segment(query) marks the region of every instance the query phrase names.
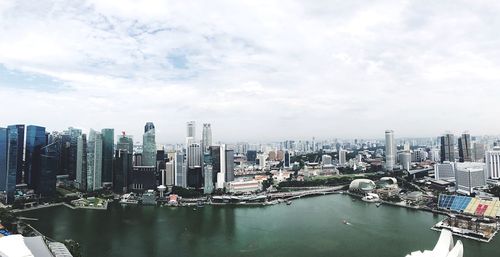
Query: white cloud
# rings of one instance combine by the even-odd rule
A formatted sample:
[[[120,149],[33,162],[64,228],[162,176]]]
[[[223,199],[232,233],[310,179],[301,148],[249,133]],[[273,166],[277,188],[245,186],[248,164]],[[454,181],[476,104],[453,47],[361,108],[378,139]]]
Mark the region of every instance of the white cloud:
[[[7,69],[49,76],[65,84],[59,91],[24,89],[0,85],[2,126],[16,122],[37,123],[58,130],[71,125],[86,128],[114,127],[116,131],[127,130],[139,140],[144,122],[155,121],[161,142],[183,142],[185,121],[212,122],[215,139],[226,141],[248,140],[257,141],[288,138],[381,137],[383,129],[392,128],[400,135],[435,136],[446,130],[469,130],[474,133],[496,133],[500,128],[500,124],[490,122],[491,115],[499,115],[493,106],[500,91],[495,85],[499,83],[500,53],[497,49],[500,38],[496,30],[500,22],[495,18],[500,8],[497,2],[440,2],[436,3],[379,1],[170,1],[153,0],[145,1],[7,1],[0,3],[0,63]],[[493,113],[486,115],[479,110],[487,110]]]

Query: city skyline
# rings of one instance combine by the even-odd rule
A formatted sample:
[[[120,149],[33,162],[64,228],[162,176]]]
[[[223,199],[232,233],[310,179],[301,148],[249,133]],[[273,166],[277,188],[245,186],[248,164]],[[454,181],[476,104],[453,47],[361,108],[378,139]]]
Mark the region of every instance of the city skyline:
[[[3,1],[0,5],[0,34],[0,84],[2,100],[0,114],[4,124],[38,124],[50,130],[62,130],[70,125],[87,131],[91,128],[114,128],[140,138],[142,124],[147,121],[155,122],[159,142],[181,141],[185,136],[185,121],[211,122],[214,139],[228,141],[268,141],[289,138],[329,137],[350,138],[378,138],[381,130],[392,129],[401,137],[414,135],[434,137],[451,128],[461,131],[469,130],[477,134],[499,134],[500,123],[492,122],[499,113],[492,109],[500,92],[498,87],[500,59],[496,50],[499,4],[494,2],[475,3],[363,2],[319,2],[293,1],[284,5],[276,1],[237,3],[214,1],[209,3],[149,1],[142,6],[130,1],[93,1],[55,2],[47,1]]]

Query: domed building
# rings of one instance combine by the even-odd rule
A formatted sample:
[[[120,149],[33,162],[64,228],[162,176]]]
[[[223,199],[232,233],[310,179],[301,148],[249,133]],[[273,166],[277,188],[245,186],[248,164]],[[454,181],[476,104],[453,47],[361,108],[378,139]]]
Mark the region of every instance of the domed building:
[[[356,179],[351,182],[349,187],[349,191],[354,192],[369,193],[373,191],[376,187],[375,183],[371,180],[367,179]]]
[[[393,177],[383,177],[379,180],[378,185],[382,188],[386,188],[397,189],[398,187],[397,179]]]

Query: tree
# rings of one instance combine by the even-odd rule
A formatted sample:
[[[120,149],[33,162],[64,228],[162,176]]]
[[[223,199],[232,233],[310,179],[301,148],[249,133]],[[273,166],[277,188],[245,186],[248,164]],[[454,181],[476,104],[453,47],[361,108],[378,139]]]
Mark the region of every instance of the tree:
[[[13,227],[13,224],[17,221],[17,217],[16,214],[9,210],[4,208],[0,208],[0,223],[8,230],[12,231]]]
[[[74,240],[70,239],[68,239],[64,241],[64,244],[72,255],[74,257],[81,257],[83,256],[81,252],[81,248],[79,243]]]

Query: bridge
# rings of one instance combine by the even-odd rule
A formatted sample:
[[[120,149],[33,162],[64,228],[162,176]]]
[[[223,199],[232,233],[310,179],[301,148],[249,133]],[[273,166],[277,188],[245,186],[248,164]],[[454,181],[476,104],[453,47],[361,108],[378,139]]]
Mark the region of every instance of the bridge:
[[[290,200],[293,199],[309,196],[314,195],[322,195],[335,193],[337,191],[342,189],[345,185],[341,185],[343,186],[328,187],[318,188],[317,189],[305,190],[289,192],[285,192],[273,193],[268,194],[268,197],[271,199],[285,198]]]

